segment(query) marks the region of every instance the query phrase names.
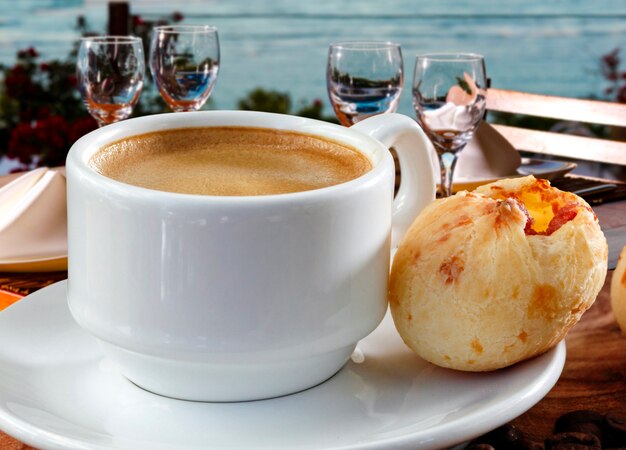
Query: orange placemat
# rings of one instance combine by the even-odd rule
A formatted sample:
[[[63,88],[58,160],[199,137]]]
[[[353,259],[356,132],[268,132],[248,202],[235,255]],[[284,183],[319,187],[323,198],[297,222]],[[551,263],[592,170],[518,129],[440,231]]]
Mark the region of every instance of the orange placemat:
[[[67,278],[67,271],[59,271],[57,272],[35,273],[18,273],[0,272],[0,311],[4,309],[17,301],[27,295],[49,285]]]
[[[0,449],[3,450],[36,450],[36,449],[20,442],[5,434],[0,431]]]

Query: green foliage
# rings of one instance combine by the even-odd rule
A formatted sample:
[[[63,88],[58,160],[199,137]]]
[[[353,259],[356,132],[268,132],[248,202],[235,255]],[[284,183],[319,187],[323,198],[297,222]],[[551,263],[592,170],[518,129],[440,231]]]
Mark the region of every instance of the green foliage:
[[[270,112],[285,114],[289,114],[291,109],[291,100],[289,94],[275,91],[266,90],[262,88],[257,88],[252,91],[244,98],[238,101],[238,108],[242,110]]]
[[[275,113],[296,115],[298,116],[338,123],[338,120],[333,116],[323,116],[323,102],[319,99],[315,99],[310,103],[302,102],[296,110],[292,109],[292,101],[289,94],[277,91],[260,88],[256,88],[248,93],[246,97],[238,101],[238,108],[242,110],[270,112]]]

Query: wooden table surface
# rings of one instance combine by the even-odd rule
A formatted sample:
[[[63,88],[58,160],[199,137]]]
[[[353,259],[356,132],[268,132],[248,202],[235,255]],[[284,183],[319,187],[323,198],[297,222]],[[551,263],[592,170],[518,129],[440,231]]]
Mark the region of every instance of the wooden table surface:
[[[584,314],[583,318],[566,336],[567,356],[563,372],[558,382],[545,398],[527,412],[513,421],[521,430],[534,440],[541,442],[550,435],[555,419],[566,412],[577,409],[593,409],[603,412],[618,410],[626,411],[626,336],[622,334],[613,316],[610,305],[609,290],[612,272],[609,271],[603,288],[592,308]],[[626,199],[593,207],[604,230],[611,230],[626,227]],[[0,432],[0,450],[22,450],[31,448]]]
[[[602,290],[593,306],[585,314],[581,320],[566,336],[567,352],[565,367],[558,382],[545,398],[527,412],[512,422],[535,441],[541,442],[551,434],[555,420],[565,412],[582,409],[596,410],[602,413],[613,411],[626,411],[626,336],[622,334],[614,318],[610,304],[609,291],[612,272],[609,272]]]

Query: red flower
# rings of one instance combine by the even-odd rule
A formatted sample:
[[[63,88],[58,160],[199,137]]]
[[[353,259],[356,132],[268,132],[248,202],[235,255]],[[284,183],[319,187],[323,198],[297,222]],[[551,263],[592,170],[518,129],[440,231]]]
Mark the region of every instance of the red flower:
[[[46,72],[50,70],[50,65],[47,63],[44,62],[39,65],[39,69],[43,72]]]
[[[69,138],[70,144],[72,144],[81,137],[86,134],[98,128],[97,123],[91,116],[78,119],[71,125],[69,133]]]
[[[13,174],[14,173],[24,172],[29,170],[29,167],[24,165],[16,167],[15,167],[11,169],[9,173]]]
[[[34,58],[38,57],[39,55],[35,48],[31,46],[27,49],[18,51],[17,56],[19,59]]]
[[[602,57],[602,63],[605,68],[609,70],[614,70],[618,67],[620,63],[619,52],[619,48],[615,48],[614,50],[607,54]]]
[[[36,121],[34,130],[42,148],[41,154],[41,158],[38,162],[39,166],[50,165],[48,166],[61,165],[64,163],[69,147],[69,125],[63,117],[59,116],[51,116],[46,119]]]
[[[39,108],[37,112],[37,118],[40,119],[44,119],[49,117],[50,115],[50,111],[49,107],[45,106],[43,106]]]
[[[616,100],[620,103],[626,103],[626,85],[625,85],[621,87],[617,94]]]
[[[69,134],[69,125],[65,119],[61,116],[55,115],[43,120],[45,128],[48,133],[48,137],[52,136],[52,142],[56,144],[55,147],[59,148],[63,148],[67,146],[67,138]]]
[[[619,55],[620,49],[616,48],[601,58],[601,67],[603,76],[611,85],[605,89],[605,95],[614,95],[614,100],[621,103],[626,103],[626,83],[622,80],[626,80],[626,71],[620,71],[619,66],[621,62]]]
[[[144,24],[146,22],[138,15],[133,15],[132,18],[132,23],[133,27],[136,27]]]
[[[6,93],[8,97],[19,99],[19,98],[32,96],[36,94],[37,88],[24,68],[18,64],[9,70],[5,78],[5,83]]]
[[[33,112],[31,108],[26,107],[25,109],[21,109],[18,114],[19,120],[19,122],[27,123],[33,120]]]
[[[177,11],[173,13],[172,14],[172,21],[177,22],[181,22],[184,18],[183,14],[181,12]]]
[[[64,118],[60,116],[50,116],[46,118],[27,123],[20,123],[15,127],[11,133],[7,149],[7,157],[14,159],[18,159],[23,164],[27,165],[32,164],[34,155],[39,155],[38,165],[60,165],[64,162],[69,146],[69,140],[68,140],[70,128]]]
[[[20,123],[12,130],[7,147],[7,157],[14,159],[19,159],[20,162],[27,165],[32,163],[32,155],[36,154],[38,150],[36,145],[36,141],[32,135],[32,127],[26,123]]]
[[[51,138],[48,134],[48,130],[46,124],[46,118],[41,120],[34,121],[34,125],[32,131],[33,136],[40,142],[45,142]]]

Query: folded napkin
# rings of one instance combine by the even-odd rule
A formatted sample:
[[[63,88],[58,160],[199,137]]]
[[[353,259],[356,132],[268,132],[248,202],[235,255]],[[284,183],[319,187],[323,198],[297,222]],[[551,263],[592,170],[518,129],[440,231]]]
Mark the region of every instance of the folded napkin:
[[[60,171],[47,168],[40,168],[26,173],[4,186],[0,190],[0,263],[18,261],[39,260],[49,258],[59,258],[67,255],[67,223],[66,200],[66,183],[64,175]]]
[[[469,183],[478,184],[482,181],[487,182],[495,179],[517,175],[517,170],[521,164],[521,158],[519,152],[496,130],[490,125],[483,121],[479,126],[472,139],[460,153],[454,173],[453,183],[458,184]],[[431,149],[433,168],[436,180],[440,179],[440,171],[437,156],[433,146]]]
[[[424,111],[429,128],[433,130],[465,130],[472,126],[473,118],[468,112],[468,106],[464,105],[457,105],[451,102],[447,102],[444,106],[435,110],[428,110]]]

